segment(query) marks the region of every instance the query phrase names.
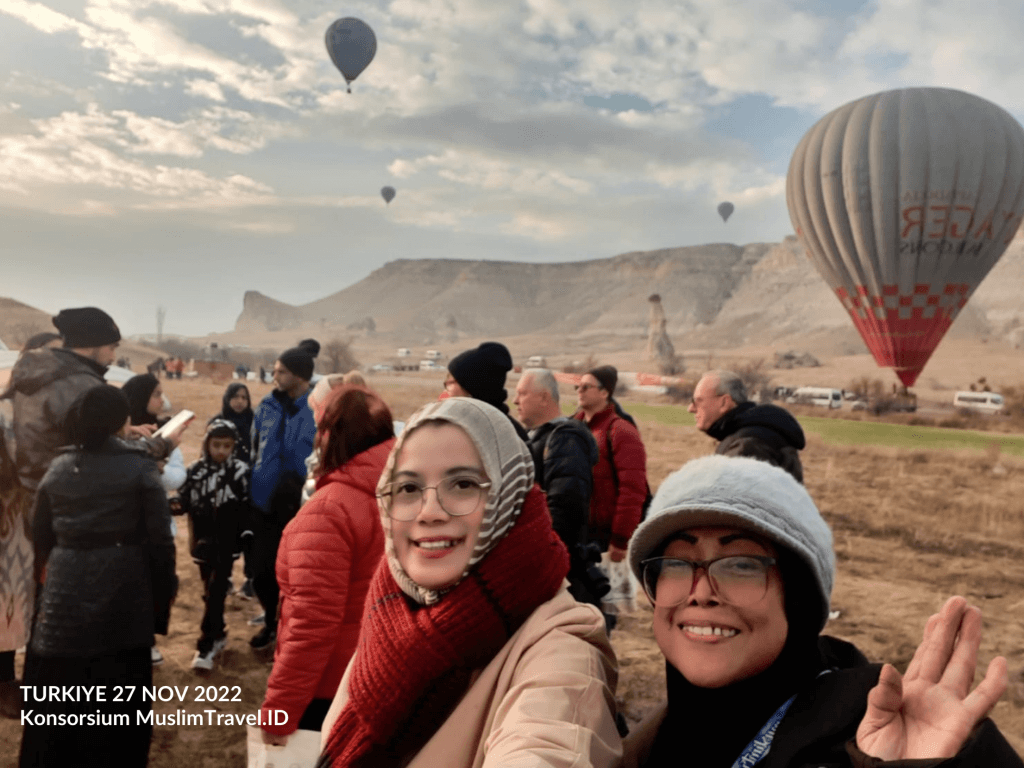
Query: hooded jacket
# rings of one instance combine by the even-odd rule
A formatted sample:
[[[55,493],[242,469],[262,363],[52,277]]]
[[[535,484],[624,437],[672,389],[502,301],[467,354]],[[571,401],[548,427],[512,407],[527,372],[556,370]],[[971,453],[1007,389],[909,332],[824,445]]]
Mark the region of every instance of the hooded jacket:
[[[803,471],[798,451],[802,450],[806,444],[804,433],[799,423],[786,409],[770,404],[758,404],[748,401],[727,412],[708,428],[707,434],[720,442],[715,452],[721,455],[746,456],[767,461],[789,472],[799,481],[803,483]]]
[[[63,424],[75,400],[85,392],[104,383],[104,367],[67,349],[37,349],[25,353],[19,358],[12,371],[9,393],[13,400],[16,449],[15,459],[22,484],[33,492],[38,486],[49,465],[58,454],[58,449],[69,442]]]
[[[68,349],[33,349],[23,354],[13,368],[10,387],[5,396],[13,398],[16,451],[15,460],[22,485],[32,491],[36,490],[49,465],[58,454],[58,449],[70,442],[64,423],[75,401],[88,390],[104,384],[105,367]],[[175,447],[165,438],[151,437],[138,441],[154,459],[163,460]]]
[[[275,565],[281,595],[280,614],[274,664],[267,685],[264,710],[284,710],[290,715],[283,725],[264,725],[264,730],[285,735],[294,731],[312,699],[332,699],[344,672],[355,651],[366,598],[372,577],[384,553],[384,535],[379,519],[375,488],[396,439],[392,438],[361,453],[317,481],[315,493],[283,531]],[[277,722],[264,715],[265,723]]]

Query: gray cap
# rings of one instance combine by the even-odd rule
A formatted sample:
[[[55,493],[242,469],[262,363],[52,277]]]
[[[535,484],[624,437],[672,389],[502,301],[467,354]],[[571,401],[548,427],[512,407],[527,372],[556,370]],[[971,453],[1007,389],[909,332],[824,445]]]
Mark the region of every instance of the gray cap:
[[[650,557],[672,534],[693,527],[713,525],[734,526],[754,531],[796,555],[807,567],[815,579],[821,598],[819,627],[823,627],[827,618],[835,570],[831,531],[807,491],[786,472],[764,462],[746,458],[713,455],[689,462],[665,479],[653,499],[647,520],[636,529],[630,543],[628,556],[631,569],[639,581],[641,562]]]

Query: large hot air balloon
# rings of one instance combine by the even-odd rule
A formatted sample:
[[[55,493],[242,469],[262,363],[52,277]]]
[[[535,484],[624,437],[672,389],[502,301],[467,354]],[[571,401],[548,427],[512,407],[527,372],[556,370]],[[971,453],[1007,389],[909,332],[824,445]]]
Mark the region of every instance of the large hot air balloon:
[[[388,204],[395,198],[396,192],[394,188],[390,186],[384,186],[381,190],[381,195],[387,204]]]
[[[348,86],[348,92],[351,93],[351,84],[373,59],[376,52],[376,38],[371,28],[359,19],[347,17],[334,21],[327,30],[325,38],[327,50],[333,63],[343,75]]]
[[[734,205],[730,202],[726,201],[719,204],[716,210],[723,220],[723,222],[727,222],[728,219],[734,211]]]
[[[961,91],[937,88],[911,88],[880,93],[852,102],[826,115],[803,137],[792,158],[787,177],[787,203],[793,225],[812,262],[842,302],[879,366],[891,366],[905,386],[912,386],[937,345],[982,279],[1003,253],[1024,217],[1024,129],[1011,115],[991,102]]]

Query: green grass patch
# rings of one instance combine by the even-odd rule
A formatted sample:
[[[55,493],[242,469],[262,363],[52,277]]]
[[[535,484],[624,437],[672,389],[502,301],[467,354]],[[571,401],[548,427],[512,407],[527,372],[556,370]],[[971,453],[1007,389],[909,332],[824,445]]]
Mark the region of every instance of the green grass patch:
[[[987,450],[992,443],[997,443],[1003,453],[1024,457],[1024,436],[998,433],[924,426],[912,426],[870,421],[860,421],[836,418],[799,416],[798,420],[806,432],[817,434],[830,444],[886,446],[914,450]],[[687,411],[685,406],[667,405],[653,405],[635,402],[625,402],[622,407],[636,418],[674,426],[695,426],[694,416]],[[562,408],[570,415],[575,409],[571,406]]]

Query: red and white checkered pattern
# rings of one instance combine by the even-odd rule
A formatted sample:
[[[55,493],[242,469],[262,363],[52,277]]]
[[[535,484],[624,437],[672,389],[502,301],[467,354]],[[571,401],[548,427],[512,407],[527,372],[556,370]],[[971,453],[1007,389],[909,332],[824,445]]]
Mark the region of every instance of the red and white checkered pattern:
[[[968,283],[950,283],[940,287],[927,284],[916,284],[911,294],[901,294],[897,285],[883,285],[881,294],[871,294],[867,286],[859,285],[852,294],[843,287],[836,288],[836,293],[879,365],[893,367],[903,382],[908,386],[914,382],[937,345],[969,298],[971,287]]]

